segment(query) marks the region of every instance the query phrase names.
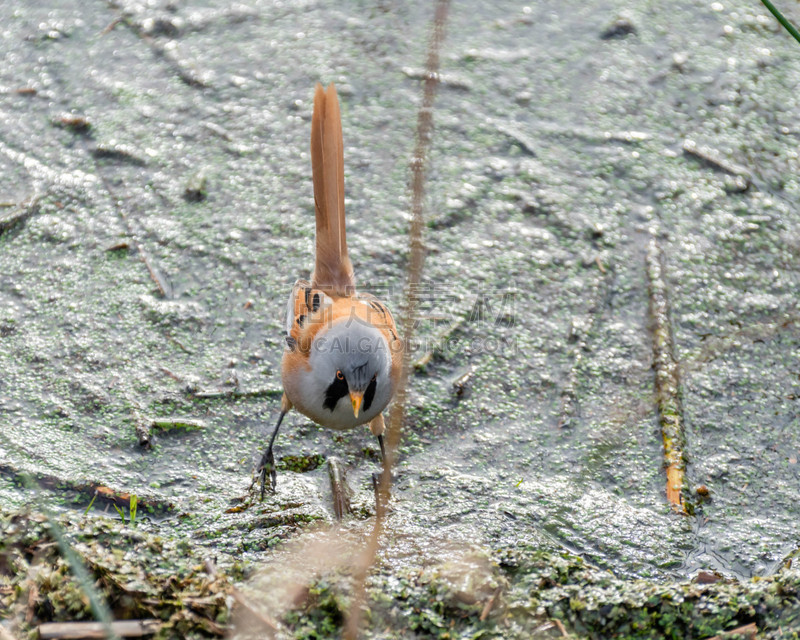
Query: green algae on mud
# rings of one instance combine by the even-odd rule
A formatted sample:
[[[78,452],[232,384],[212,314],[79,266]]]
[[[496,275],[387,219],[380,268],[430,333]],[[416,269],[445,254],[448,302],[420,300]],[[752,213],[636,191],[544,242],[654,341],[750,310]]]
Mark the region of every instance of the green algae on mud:
[[[536,548],[520,546],[495,550],[490,557],[468,550],[424,567],[379,567],[368,583],[366,637],[509,638],[550,637],[551,620],[559,620],[575,637],[707,638],[753,622],[763,638],[797,638],[800,627],[800,573],[789,558],[775,575],[744,582],[722,579],[708,585],[694,582],[662,584],[639,580],[625,582],[571,554],[544,552]],[[95,581],[94,586],[107,601],[117,619],[149,617],[163,621],[156,638],[220,636],[251,637],[253,632],[248,623],[254,612],[239,594],[234,599],[231,581],[223,572],[210,568],[203,548],[153,527],[150,531],[134,530],[104,518],[76,518],[60,516],[58,524]],[[0,512],[0,614],[22,632],[45,622],[90,619],[87,599],[51,540],[46,518],[35,512]],[[348,609],[350,580],[346,571],[328,571],[304,583],[302,595],[283,613],[276,638],[338,638]],[[233,565],[227,573],[242,580],[242,567]]]
[[[436,340],[439,315],[458,325],[451,349],[439,349],[413,383],[408,435],[402,451],[396,506],[421,541],[442,534],[492,550],[526,538],[533,548],[574,553],[626,580],[675,586],[702,568],[741,578],[771,577],[800,535],[797,337],[798,230],[797,49],[752,2],[641,3],[455,3],[442,61],[446,77],[434,115],[426,273],[433,295],[418,335]],[[384,290],[396,308],[405,268],[407,162],[419,91],[412,70],[421,60],[429,6],[419,2],[367,7],[362,2],[277,4],[254,0],[240,21],[225,3],[100,3],[55,0],[49,3],[1,4],[0,127],[1,201],[37,204],[0,234],[0,465],[54,482],[45,492],[52,502],[81,513],[92,496],[70,489],[102,485],[174,506],[164,526],[224,560],[266,565],[310,523],[332,520],[324,470],[302,464],[282,472],[276,495],[256,504],[246,488],[278,406],[282,312],[290,284],[312,266],[313,206],[307,154],[311,88],[318,79],[342,87],[351,256],[364,286]],[[687,480],[712,489],[695,519],[677,519],[664,507],[661,441],[654,409],[643,239],[656,218],[661,226],[687,437]],[[369,475],[377,466],[368,432],[334,434],[291,416],[278,453],[292,463],[340,455],[347,465],[362,515],[372,503]],[[415,582],[416,556],[396,566],[425,629],[477,625],[475,606],[460,618],[449,603],[426,606],[445,590]],[[148,452],[138,448],[135,416],[186,416],[207,428],[163,434]],[[470,319],[478,287],[499,307],[503,292],[515,290],[514,323]],[[3,504],[23,504],[29,494],[5,476],[0,489]],[[599,38],[624,9],[635,29],[620,38]],[[53,113],[86,113],[88,135],[60,125]],[[466,393],[453,398],[452,379],[472,370]],[[386,572],[387,598],[405,602]],[[489,336],[501,349],[479,348]]]
[[[665,585],[643,580],[623,581],[573,555],[519,547],[497,550],[491,559],[475,556],[428,565],[424,568],[378,569],[369,582],[365,614],[365,637],[386,638],[428,637],[444,639],[467,638],[540,638],[561,636],[559,628],[576,638],[712,638],[754,623],[760,638],[800,638],[800,572],[788,562],[774,576],[743,582],[721,578],[712,583],[684,582]],[[340,571],[321,575],[306,585],[305,595],[282,616],[283,630],[277,637],[310,638],[339,638],[350,602],[351,577]]]
[[[189,638],[221,636],[229,623],[232,607],[230,578],[212,569],[189,543],[129,528],[105,518],[75,518],[63,515],[56,523],[93,580],[91,586],[105,601],[116,619],[156,618],[160,621],[157,638]],[[8,512],[0,509],[0,617],[14,626],[16,632],[32,632],[42,622],[88,620],[93,619],[84,586],[73,576],[68,563],[61,556],[50,529],[51,525],[46,517],[31,511]]]

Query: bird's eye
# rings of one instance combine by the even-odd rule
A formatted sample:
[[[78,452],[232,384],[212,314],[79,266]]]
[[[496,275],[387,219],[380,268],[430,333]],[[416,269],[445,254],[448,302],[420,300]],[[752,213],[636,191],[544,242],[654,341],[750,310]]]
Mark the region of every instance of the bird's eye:
[[[336,375],[337,379],[340,380],[344,380],[344,376],[341,370],[337,370]]]

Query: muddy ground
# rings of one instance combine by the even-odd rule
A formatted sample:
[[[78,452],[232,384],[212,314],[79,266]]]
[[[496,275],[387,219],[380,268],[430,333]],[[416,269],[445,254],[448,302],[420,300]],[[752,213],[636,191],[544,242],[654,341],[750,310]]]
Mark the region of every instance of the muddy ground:
[[[574,584],[587,612],[650,590],[685,589],[698,574],[725,576],[717,593],[732,614],[692,631],[700,638],[755,621],[764,634],[796,628],[796,595],[749,615],[732,606],[771,584],[797,594],[798,579],[784,560],[800,546],[798,399],[800,395],[798,171],[800,48],[758,2],[453,3],[447,24],[428,173],[425,284],[411,399],[386,542],[372,587],[370,634],[529,635],[553,616],[579,635],[602,632],[535,593],[550,584],[522,579],[565,563],[558,585]],[[408,253],[409,171],[432,8],[424,2],[53,2],[0,4],[0,504],[6,513],[40,504],[61,514],[67,528],[122,526],[110,494],[138,496],[137,532],[190,544],[192,560],[209,557],[290,635],[339,624],[347,593],[347,556],[372,525],[371,473],[378,469],[378,447],[367,430],[333,434],[291,413],[276,447],[280,466],[277,492],[259,504],[250,490],[251,473],[279,411],[282,312],[292,283],[312,268],[313,212],[308,146],[314,83],[336,81],[343,111],[349,244],[359,283],[400,310]],[[646,252],[654,236],[662,253],[686,442],[685,500],[695,515],[678,515],[666,504],[662,441],[656,407]],[[334,455],[345,461],[356,513],[339,529],[334,522],[325,460]],[[415,610],[445,591],[469,594],[416,627],[403,627],[387,612]],[[307,598],[291,599],[284,588],[296,569]],[[782,7],[796,24],[800,10]],[[467,374],[461,394],[452,384]]]

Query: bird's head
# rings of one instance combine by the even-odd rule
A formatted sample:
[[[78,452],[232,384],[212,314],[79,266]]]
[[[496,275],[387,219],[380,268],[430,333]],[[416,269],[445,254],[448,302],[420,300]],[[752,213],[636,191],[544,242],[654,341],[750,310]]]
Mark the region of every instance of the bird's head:
[[[340,399],[349,395],[354,415],[357,419],[360,413],[369,411],[378,385],[388,383],[391,360],[386,340],[378,329],[366,322],[357,318],[349,318],[335,324],[315,340],[311,358],[315,376],[322,382],[325,389],[324,406],[332,412]]]

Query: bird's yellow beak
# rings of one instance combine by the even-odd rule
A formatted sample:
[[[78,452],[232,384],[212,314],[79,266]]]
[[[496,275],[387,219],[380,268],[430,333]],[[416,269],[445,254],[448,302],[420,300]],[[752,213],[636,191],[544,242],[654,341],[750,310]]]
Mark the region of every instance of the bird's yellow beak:
[[[352,392],[351,390],[350,394],[354,415],[357,419],[363,400],[363,392]]]

